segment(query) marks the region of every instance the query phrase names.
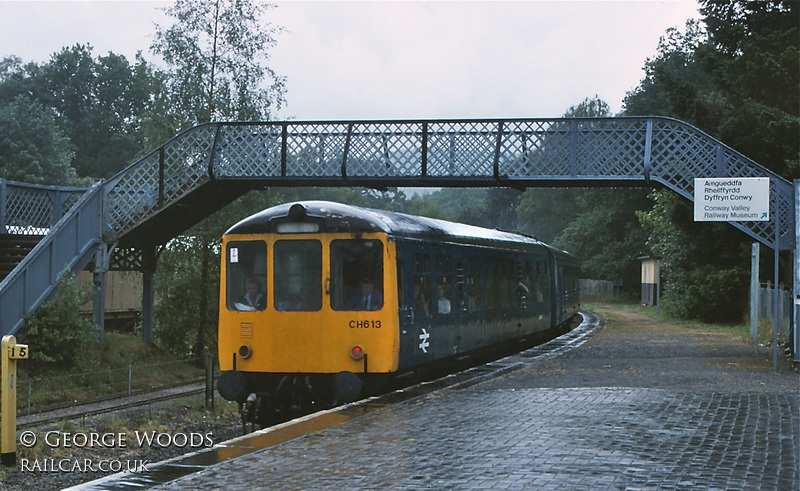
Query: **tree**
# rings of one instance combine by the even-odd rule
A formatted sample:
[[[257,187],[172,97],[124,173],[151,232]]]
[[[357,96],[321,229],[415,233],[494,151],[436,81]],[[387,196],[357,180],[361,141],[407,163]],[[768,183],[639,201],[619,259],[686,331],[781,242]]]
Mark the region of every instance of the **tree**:
[[[109,177],[129,165],[135,157],[144,152],[144,137],[140,131],[143,120],[149,110],[152,75],[143,58],[137,55],[137,65],[131,66],[124,56],[112,53],[93,59],[91,46],[78,44],[53,55],[49,63],[41,67],[36,77],[45,88],[49,101],[45,101],[64,121],[64,128],[76,148],[75,166],[80,176]]]
[[[797,2],[776,0],[754,2],[739,0],[703,0],[701,11],[708,29],[704,30],[697,21],[688,21],[684,33],[673,28],[659,41],[658,56],[645,62],[645,77],[637,88],[627,94],[624,103],[626,115],[662,115],[678,118],[696,126],[725,142],[759,163],[790,179],[800,174],[800,95],[797,89],[800,84],[800,48],[797,42],[800,31],[800,6]]]
[[[740,0],[702,0],[705,30],[695,21],[687,22],[685,33],[671,28],[659,43],[658,55],[645,63],[645,77],[637,88],[626,95],[625,115],[657,114],[678,118],[698,127],[772,170],[789,178],[797,177],[800,148],[800,107],[797,88],[800,84],[800,60],[797,41],[800,28],[800,8],[796,2],[776,0],[752,2]],[[673,314],[688,317],[740,320],[746,301],[748,240],[729,225],[693,223],[690,204],[665,190],[652,192],[653,210],[639,216],[649,235],[648,243],[654,252],[663,258],[664,306]]]
[[[217,120],[267,120],[273,107],[280,107],[284,100],[284,79],[276,75],[266,64],[269,49],[276,44],[274,36],[280,29],[262,21],[263,15],[270,6],[248,0],[178,0],[165,12],[176,21],[169,29],[157,25],[156,38],[151,48],[154,53],[161,55],[169,68],[169,75],[165,81],[168,93],[170,117],[182,127]]]
[[[19,57],[9,57],[0,62],[0,106],[11,103],[22,95],[45,109],[56,118],[56,124],[71,143],[74,155],[73,164],[79,176],[99,178],[108,177],[125,167],[144,150],[144,134],[141,130],[151,106],[157,82],[152,69],[140,55],[132,67],[124,56],[109,53],[96,59],[92,55],[92,46],[77,44],[52,55],[48,63],[41,65],[34,63],[23,65]]]
[[[248,0],[178,0],[165,12],[176,21],[168,28],[157,26],[152,51],[163,58],[169,69],[159,76],[158,94],[153,98],[161,114],[148,123],[149,137],[171,137],[174,131],[214,120],[268,120],[272,109],[283,103],[284,81],[266,66],[268,51],[275,43],[274,35],[278,29],[261,20],[269,6]],[[212,333],[216,324],[219,290],[208,286],[218,281],[219,237],[231,223],[229,211],[222,210],[187,232],[187,236],[176,239],[162,256],[159,277],[161,288],[167,293],[159,301],[156,320],[161,319],[162,339],[172,334],[179,334],[174,340],[178,349],[185,349],[198,356],[211,347]],[[186,297],[191,297],[197,317],[193,320],[191,334],[183,331],[190,326],[179,318],[169,323],[170,312],[183,311]],[[246,196],[229,206],[227,210],[248,208],[251,198]],[[190,348],[177,341],[191,338]],[[180,269],[184,265],[187,274],[170,274]]]
[[[651,195],[654,205],[650,211],[638,213],[643,226],[649,235],[648,245],[653,254],[661,258],[664,266],[662,270],[662,306],[667,313],[682,318],[696,318],[709,322],[740,322],[746,310],[747,302],[749,262],[749,244],[738,230],[725,224],[693,222],[693,210],[684,199],[669,191],[654,191]]]
[[[71,164],[74,152],[68,138],[57,124],[52,114],[38,103],[32,101],[26,96],[20,95],[9,104],[0,106],[0,175],[7,179],[36,184],[61,185],[81,185],[86,183],[79,180]]]
[[[646,191],[638,189],[620,189],[582,190],[577,194],[575,202],[578,212],[566,225],[562,233],[552,244],[570,252],[580,260],[583,277],[620,282],[624,291],[631,296],[639,292],[640,278],[640,264],[637,258],[649,252],[646,243],[647,235],[639,223],[636,214],[636,210],[646,210],[650,204],[646,198]]]

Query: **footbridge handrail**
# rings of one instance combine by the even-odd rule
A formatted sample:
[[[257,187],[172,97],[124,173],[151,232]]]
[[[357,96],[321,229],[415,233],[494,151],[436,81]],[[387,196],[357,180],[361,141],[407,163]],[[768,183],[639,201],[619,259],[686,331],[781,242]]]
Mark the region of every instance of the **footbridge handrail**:
[[[12,181],[0,177],[0,234],[21,235],[45,235],[51,226],[56,224],[89,188],[41,185]]]

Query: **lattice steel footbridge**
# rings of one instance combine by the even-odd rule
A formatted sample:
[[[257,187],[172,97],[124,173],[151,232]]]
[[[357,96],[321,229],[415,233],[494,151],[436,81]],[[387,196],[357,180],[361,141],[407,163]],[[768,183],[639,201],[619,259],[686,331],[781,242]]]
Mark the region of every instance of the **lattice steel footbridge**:
[[[156,248],[251,189],[275,186],[456,187],[663,186],[693,201],[695,177],[770,177],[770,221],[731,223],[764,245],[794,251],[795,299],[799,298],[797,249],[798,181],[793,184],[690,125],[670,118],[588,118],[562,119],[209,123],[183,132],[119,174],[86,190],[46,188],[5,182],[0,187],[0,235],[46,235],[0,284],[0,334],[16,333],[25,318],[52,294],[65,267],[77,272],[91,263],[99,286],[109,268],[144,272],[143,325],[145,340],[152,336],[152,275],[155,270]],[[95,302],[95,316],[102,326],[103,298],[100,292]]]

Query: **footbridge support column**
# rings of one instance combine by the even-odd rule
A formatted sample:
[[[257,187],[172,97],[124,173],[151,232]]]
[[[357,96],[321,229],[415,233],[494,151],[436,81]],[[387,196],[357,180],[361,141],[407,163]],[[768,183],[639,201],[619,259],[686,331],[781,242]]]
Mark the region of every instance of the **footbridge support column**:
[[[95,259],[93,273],[94,294],[93,299],[93,323],[95,330],[95,342],[97,346],[102,347],[104,343],[105,309],[105,274],[109,269],[103,267],[105,262],[105,246],[101,245],[95,255]]]
[[[154,278],[156,269],[157,255],[154,247],[148,247],[143,250],[142,287],[142,341],[148,343],[152,343],[154,338],[153,336],[154,316]]]

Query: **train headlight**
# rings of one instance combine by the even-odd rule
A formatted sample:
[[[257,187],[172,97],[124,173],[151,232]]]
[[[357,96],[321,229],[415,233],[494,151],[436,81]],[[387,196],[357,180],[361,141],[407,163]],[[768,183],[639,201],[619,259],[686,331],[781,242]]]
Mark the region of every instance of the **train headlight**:
[[[352,359],[357,361],[363,359],[365,355],[364,349],[360,346],[358,345],[354,345],[350,350],[350,356]]]
[[[248,345],[241,345],[238,351],[238,356],[243,359],[247,359],[252,355],[252,351],[250,346]]]

